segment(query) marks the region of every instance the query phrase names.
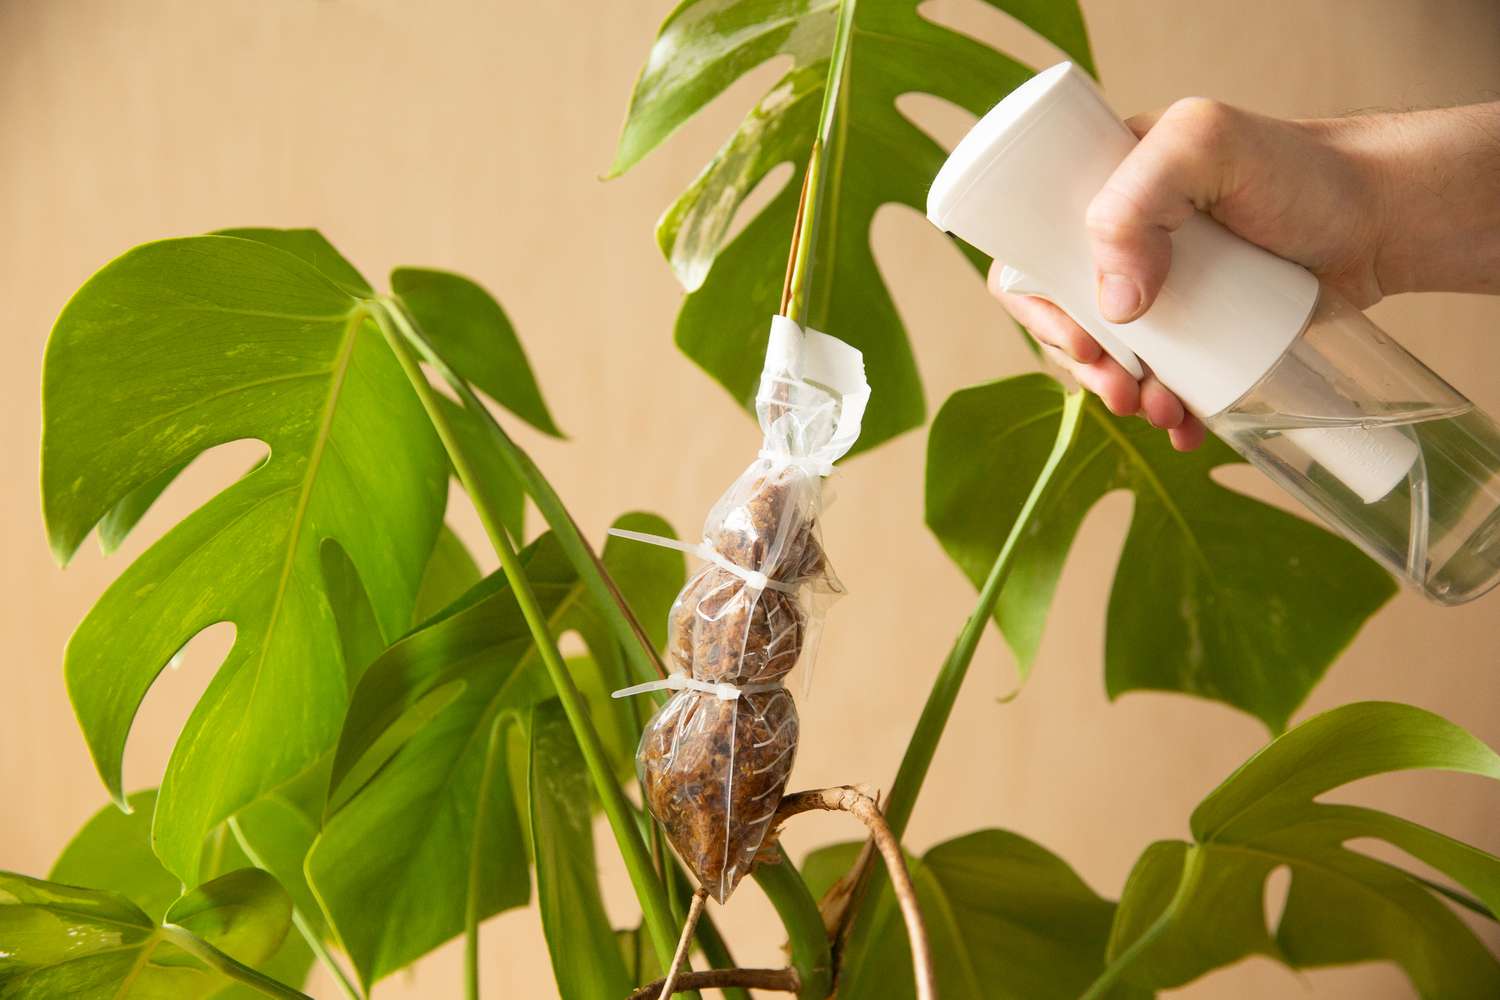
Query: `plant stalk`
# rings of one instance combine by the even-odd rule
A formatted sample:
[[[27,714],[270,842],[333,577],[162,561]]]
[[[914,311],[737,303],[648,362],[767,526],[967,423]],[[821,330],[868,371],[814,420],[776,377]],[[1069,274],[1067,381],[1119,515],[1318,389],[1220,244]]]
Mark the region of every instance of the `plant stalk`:
[[[706,902],[707,890],[700,886],[694,893],[671,964],[666,970],[659,992],[663,998],[670,998],[676,991],[675,986],[693,944],[696,926],[702,915]]]
[[[488,812],[489,791],[500,756],[500,743],[504,739],[502,718],[496,718],[491,725],[481,779],[469,859],[469,868],[465,904],[465,1000],[480,1000],[479,974],[480,870],[478,847],[489,819]]]
[[[828,935],[815,899],[784,849],[777,845],[778,863],[756,865],[754,878],[770,900],[788,934],[792,966],[798,977],[797,997],[801,1000],[821,1000],[829,995],[833,986],[833,963]]]
[[[787,819],[804,812],[818,810],[847,812],[870,829],[872,839],[883,858],[896,895],[899,909],[906,924],[911,949],[917,1000],[936,1000],[938,993],[936,975],[929,939],[919,906],[916,891],[900,843],[891,831],[874,799],[857,788],[843,786],[793,793],[783,797],[770,827],[775,833]]]
[[[937,676],[891,788],[884,810],[887,821],[898,838],[903,835],[960,689],[1013,565],[1018,546],[1033,516],[1077,434],[1085,399],[1081,389],[1066,393],[1058,429],[1052,449],[1021,508],[982,587],[975,606]]]
[[[954,645],[938,673],[912,735],[883,809],[887,822],[896,839],[903,837],[920,791],[972,660],[1014,563],[1017,548],[1039,504],[1076,437],[1086,399],[1080,389],[1066,393],[1054,445],[1020,509],[980,591],[979,597]],[[875,904],[888,886],[877,869],[867,863],[853,894],[853,902],[846,917],[848,933],[839,957],[840,967],[862,963],[870,946]]]
[[[373,316],[423,405],[473,503],[496,554],[580,748],[608,822],[619,847],[663,968],[671,962],[675,927],[665,890],[655,872],[649,851],[636,826],[632,806],[614,778],[604,750],[584,702],[564,662],[502,520],[483,482],[479,481],[439,403],[439,396],[426,379],[414,350],[422,354],[450,384],[465,407],[486,418],[486,426],[500,429],[464,380],[453,373],[408,320],[398,303],[383,299],[370,303]]]

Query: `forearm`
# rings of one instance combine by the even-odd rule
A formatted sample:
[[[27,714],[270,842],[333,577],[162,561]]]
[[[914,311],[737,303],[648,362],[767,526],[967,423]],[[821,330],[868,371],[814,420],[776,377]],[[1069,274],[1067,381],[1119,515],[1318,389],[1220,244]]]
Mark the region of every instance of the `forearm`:
[[[1374,269],[1382,294],[1411,291],[1449,291],[1500,294],[1500,102],[1486,104],[1347,119],[1347,130],[1342,137],[1353,155],[1370,171],[1380,226]]]

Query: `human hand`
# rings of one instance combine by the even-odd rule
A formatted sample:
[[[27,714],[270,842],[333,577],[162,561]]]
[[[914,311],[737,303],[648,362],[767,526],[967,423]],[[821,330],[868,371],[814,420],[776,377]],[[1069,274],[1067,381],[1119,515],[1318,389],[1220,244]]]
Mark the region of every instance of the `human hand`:
[[[1382,178],[1367,150],[1376,118],[1291,121],[1269,118],[1199,98],[1180,100],[1161,113],[1137,116],[1126,123],[1141,139],[1089,206],[1087,222],[1097,274],[1100,313],[1111,322],[1130,322],[1148,311],[1166,279],[1171,261],[1171,233],[1196,211],[1203,210],[1243,238],[1305,266],[1356,305],[1366,307],[1382,297],[1376,266],[1382,239]],[[1140,414],[1154,426],[1166,429],[1175,448],[1188,451],[1202,443],[1204,427],[1152,373],[1138,382],[1060,309],[1042,298],[1005,293],[997,286],[1002,263],[997,261],[990,270],[990,290],[1052,357],[1117,415]]]

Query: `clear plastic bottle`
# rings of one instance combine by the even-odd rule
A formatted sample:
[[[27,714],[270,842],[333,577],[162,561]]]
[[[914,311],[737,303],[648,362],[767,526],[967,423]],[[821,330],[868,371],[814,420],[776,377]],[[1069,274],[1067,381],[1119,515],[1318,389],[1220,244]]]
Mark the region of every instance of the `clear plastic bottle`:
[[[1473,599],[1500,582],[1500,426],[1378,328],[1365,315],[1325,286],[1307,326],[1269,371],[1234,404],[1207,419],[1209,428],[1250,462],[1382,564],[1439,603],[1450,605]]]
[[[1343,535],[1432,600],[1448,606],[1473,599],[1500,582],[1500,427],[1304,268],[1246,242],[1201,213],[1190,217],[1172,235],[1172,262],[1165,284],[1146,314],[1128,324],[1110,324],[1097,311],[1094,268],[1085,221],[1088,204],[1137,143],[1085,72],[1066,62],[1035,75],[994,107],[957,146],[930,188],[928,219],[1006,264],[1000,282],[1009,291],[1043,296],[1062,308],[1129,372],[1142,378],[1147,367],[1223,440]]]

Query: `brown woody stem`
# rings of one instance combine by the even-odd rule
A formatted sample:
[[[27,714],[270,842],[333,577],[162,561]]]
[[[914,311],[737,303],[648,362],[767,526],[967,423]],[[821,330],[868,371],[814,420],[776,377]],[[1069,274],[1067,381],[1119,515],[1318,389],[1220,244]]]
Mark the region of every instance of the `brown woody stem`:
[[[894,894],[906,925],[910,942],[918,1000],[936,1000],[937,994],[935,975],[930,946],[911,877],[899,842],[892,832],[874,799],[859,789],[849,785],[787,794],[783,797],[772,824],[773,831],[788,819],[801,813],[818,810],[847,812],[865,824],[888,869]]]
[[[680,970],[690,950],[696,926],[704,908],[708,891],[700,887],[694,893],[678,944],[670,965],[658,989],[658,995],[669,999],[676,990]],[[683,983],[680,988],[691,989],[687,984]]]
[[[729,968],[683,973],[678,979],[678,986],[683,989],[710,989],[734,987],[794,993],[800,989],[800,981],[794,968],[773,969],[759,968],[753,969]],[[664,982],[660,980],[637,989],[626,1000],[659,1000]]]

